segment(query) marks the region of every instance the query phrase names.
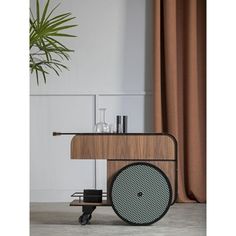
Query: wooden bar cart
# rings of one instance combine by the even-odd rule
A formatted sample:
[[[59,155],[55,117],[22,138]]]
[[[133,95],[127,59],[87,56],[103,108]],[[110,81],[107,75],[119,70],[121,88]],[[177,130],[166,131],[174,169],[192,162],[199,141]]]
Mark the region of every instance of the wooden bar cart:
[[[73,135],[71,142],[71,159],[107,159],[107,193],[103,193],[103,197],[107,195],[107,199],[100,202],[87,202],[83,201],[83,193],[81,192],[72,194],[72,197],[79,197],[79,199],[73,200],[69,206],[82,206],[83,214],[80,218],[80,224],[86,224],[91,220],[92,212],[98,206],[112,206],[114,210],[121,219],[131,224],[138,225],[148,225],[157,221],[165,215],[171,205],[176,201],[177,195],[177,173],[178,169],[177,162],[177,144],[176,140],[172,135],[161,133],[128,133],[124,134],[108,133],[65,133],[53,132],[53,136],[64,135]],[[163,205],[161,201],[167,198],[167,194],[169,200]],[[159,208],[161,209],[157,216],[155,215]],[[136,203],[131,208],[132,202]],[[158,181],[154,181],[156,177]]]

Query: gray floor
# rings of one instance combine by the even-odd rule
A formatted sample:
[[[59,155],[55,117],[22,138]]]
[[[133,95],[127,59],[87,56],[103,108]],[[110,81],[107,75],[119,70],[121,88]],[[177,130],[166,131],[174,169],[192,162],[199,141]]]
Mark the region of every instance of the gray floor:
[[[116,216],[111,207],[98,207],[93,214],[91,224],[84,226],[78,225],[78,218],[81,213],[81,207],[69,207],[67,203],[31,203],[31,212],[30,216],[31,220],[30,228],[31,236],[39,236],[43,235],[50,236],[75,236],[86,235],[107,236],[105,235],[120,236],[128,235],[130,236],[137,235],[154,236],[158,235],[163,236],[173,236],[171,235],[180,236],[201,236],[206,235],[205,212],[206,204],[177,204],[173,205],[165,216],[158,222],[150,226],[130,226],[125,223]]]

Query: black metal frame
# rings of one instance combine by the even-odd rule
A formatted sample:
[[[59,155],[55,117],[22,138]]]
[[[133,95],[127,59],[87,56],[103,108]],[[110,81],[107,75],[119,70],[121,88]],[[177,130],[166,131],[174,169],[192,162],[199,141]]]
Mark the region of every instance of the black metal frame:
[[[90,214],[91,216],[92,212],[96,209],[96,206],[92,205],[86,205],[82,206],[82,212],[85,214]]]

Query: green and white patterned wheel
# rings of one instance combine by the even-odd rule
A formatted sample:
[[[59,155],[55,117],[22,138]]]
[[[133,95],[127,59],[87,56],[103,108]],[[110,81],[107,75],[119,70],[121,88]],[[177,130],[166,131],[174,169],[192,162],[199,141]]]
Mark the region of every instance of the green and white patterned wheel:
[[[123,220],[130,224],[137,225],[149,225],[161,219],[167,212],[171,204],[172,194],[172,189],[169,180],[162,170],[151,164],[143,162],[138,162],[126,166],[119,171],[113,179],[111,186],[110,196],[113,208],[116,214]]]

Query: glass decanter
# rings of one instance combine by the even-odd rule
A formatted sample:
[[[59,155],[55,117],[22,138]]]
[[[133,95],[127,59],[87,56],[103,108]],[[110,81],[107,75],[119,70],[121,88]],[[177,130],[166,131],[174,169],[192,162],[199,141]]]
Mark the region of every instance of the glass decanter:
[[[105,122],[105,116],[106,108],[100,108],[99,110],[100,120],[95,126],[95,133],[109,133],[110,130],[109,125],[109,124]]]

